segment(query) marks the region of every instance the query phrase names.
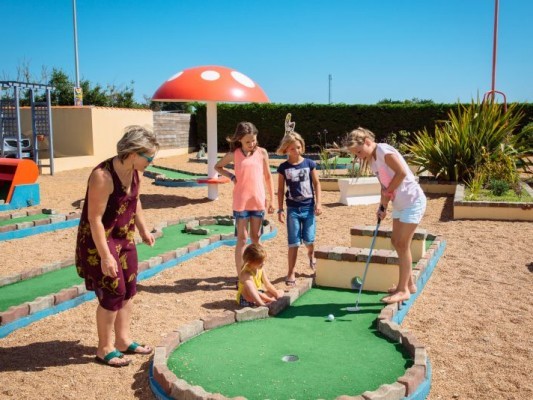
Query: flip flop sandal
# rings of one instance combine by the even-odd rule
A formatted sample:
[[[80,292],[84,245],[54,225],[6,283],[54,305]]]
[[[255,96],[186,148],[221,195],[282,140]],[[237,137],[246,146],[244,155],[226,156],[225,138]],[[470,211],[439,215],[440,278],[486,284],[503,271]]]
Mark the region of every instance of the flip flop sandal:
[[[101,364],[106,365],[112,367],[119,368],[127,366],[131,363],[131,360],[123,360],[123,362],[119,363],[111,363],[111,360],[115,358],[123,359],[124,358],[124,354],[117,350],[115,350],[105,355],[104,358],[98,357],[100,356],[95,356],[95,361]]]
[[[314,271],[316,271],[316,259],[314,262],[313,259],[309,259],[310,261],[310,265],[309,263],[310,268]]]
[[[142,355],[147,355],[152,353],[153,349],[150,347],[138,343],[134,341],[128,347],[123,353],[126,354],[131,355],[135,354]],[[139,347],[144,347],[148,349],[149,350],[138,350]]]
[[[294,287],[296,284],[296,280],[292,280],[286,279],[285,281],[285,285],[290,287]]]

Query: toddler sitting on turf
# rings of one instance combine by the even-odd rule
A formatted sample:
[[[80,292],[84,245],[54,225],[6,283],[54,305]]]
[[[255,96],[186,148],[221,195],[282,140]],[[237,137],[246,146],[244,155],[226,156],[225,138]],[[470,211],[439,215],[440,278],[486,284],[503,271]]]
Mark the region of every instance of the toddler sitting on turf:
[[[238,289],[236,300],[239,305],[243,307],[264,306],[283,296],[283,291],[275,288],[269,280],[263,267],[266,257],[266,251],[262,245],[253,243],[246,247],[243,254],[243,267],[239,274]]]

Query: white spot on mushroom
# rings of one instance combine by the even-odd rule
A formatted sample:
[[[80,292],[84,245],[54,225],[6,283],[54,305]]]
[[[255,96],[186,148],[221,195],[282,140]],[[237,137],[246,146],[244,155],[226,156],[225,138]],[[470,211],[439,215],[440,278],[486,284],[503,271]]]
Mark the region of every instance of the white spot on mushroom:
[[[177,73],[168,79],[167,81],[171,81],[178,78],[179,76],[183,74],[183,71],[181,71]]]
[[[244,91],[242,89],[238,89],[234,88],[231,92],[232,92],[233,96],[237,98],[242,98],[244,95]]]
[[[208,81],[212,81],[216,80],[220,78],[220,73],[216,71],[210,70],[206,70],[201,73],[201,78]]]
[[[250,78],[243,74],[237,71],[231,71],[231,76],[239,83],[249,88],[253,88],[255,87],[255,83]]]

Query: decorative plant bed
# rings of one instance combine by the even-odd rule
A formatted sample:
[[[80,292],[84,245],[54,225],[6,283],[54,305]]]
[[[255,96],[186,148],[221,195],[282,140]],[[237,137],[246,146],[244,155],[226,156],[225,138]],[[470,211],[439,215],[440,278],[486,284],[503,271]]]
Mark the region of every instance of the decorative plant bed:
[[[424,193],[437,194],[454,194],[456,190],[458,183],[456,182],[452,182],[448,181],[438,180],[433,177],[419,176],[419,183]]]
[[[465,201],[464,197],[465,189],[464,185],[459,184],[456,189],[454,198],[453,209],[454,219],[467,219],[504,220],[527,221],[533,221],[533,202],[506,202],[484,201]],[[533,190],[526,184],[522,182],[522,187],[528,192],[530,196],[533,196]]]

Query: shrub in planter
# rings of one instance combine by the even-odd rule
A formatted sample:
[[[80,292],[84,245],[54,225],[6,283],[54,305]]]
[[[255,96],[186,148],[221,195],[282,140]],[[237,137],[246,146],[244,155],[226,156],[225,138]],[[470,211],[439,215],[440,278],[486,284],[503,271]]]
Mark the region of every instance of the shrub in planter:
[[[491,102],[480,103],[479,100],[466,106],[459,104],[456,112],[450,111],[448,115],[448,120],[438,123],[435,128],[434,137],[425,129],[416,133],[414,141],[405,145],[406,150],[410,153],[409,162],[421,167],[421,172],[428,171],[439,180],[463,182],[468,183],[472,180],[477,170],[485,164],[488,160],[492,162],[504,157],[509,159],[514,166],[519,166],[526,171],[530,171],[531,161],[529,157],[533,156],[533,128],[525,127],[522,131],[517,132],[520,121],[524,114],[518,109],[516,104],[511,104],[506,112],[502,105]]]

